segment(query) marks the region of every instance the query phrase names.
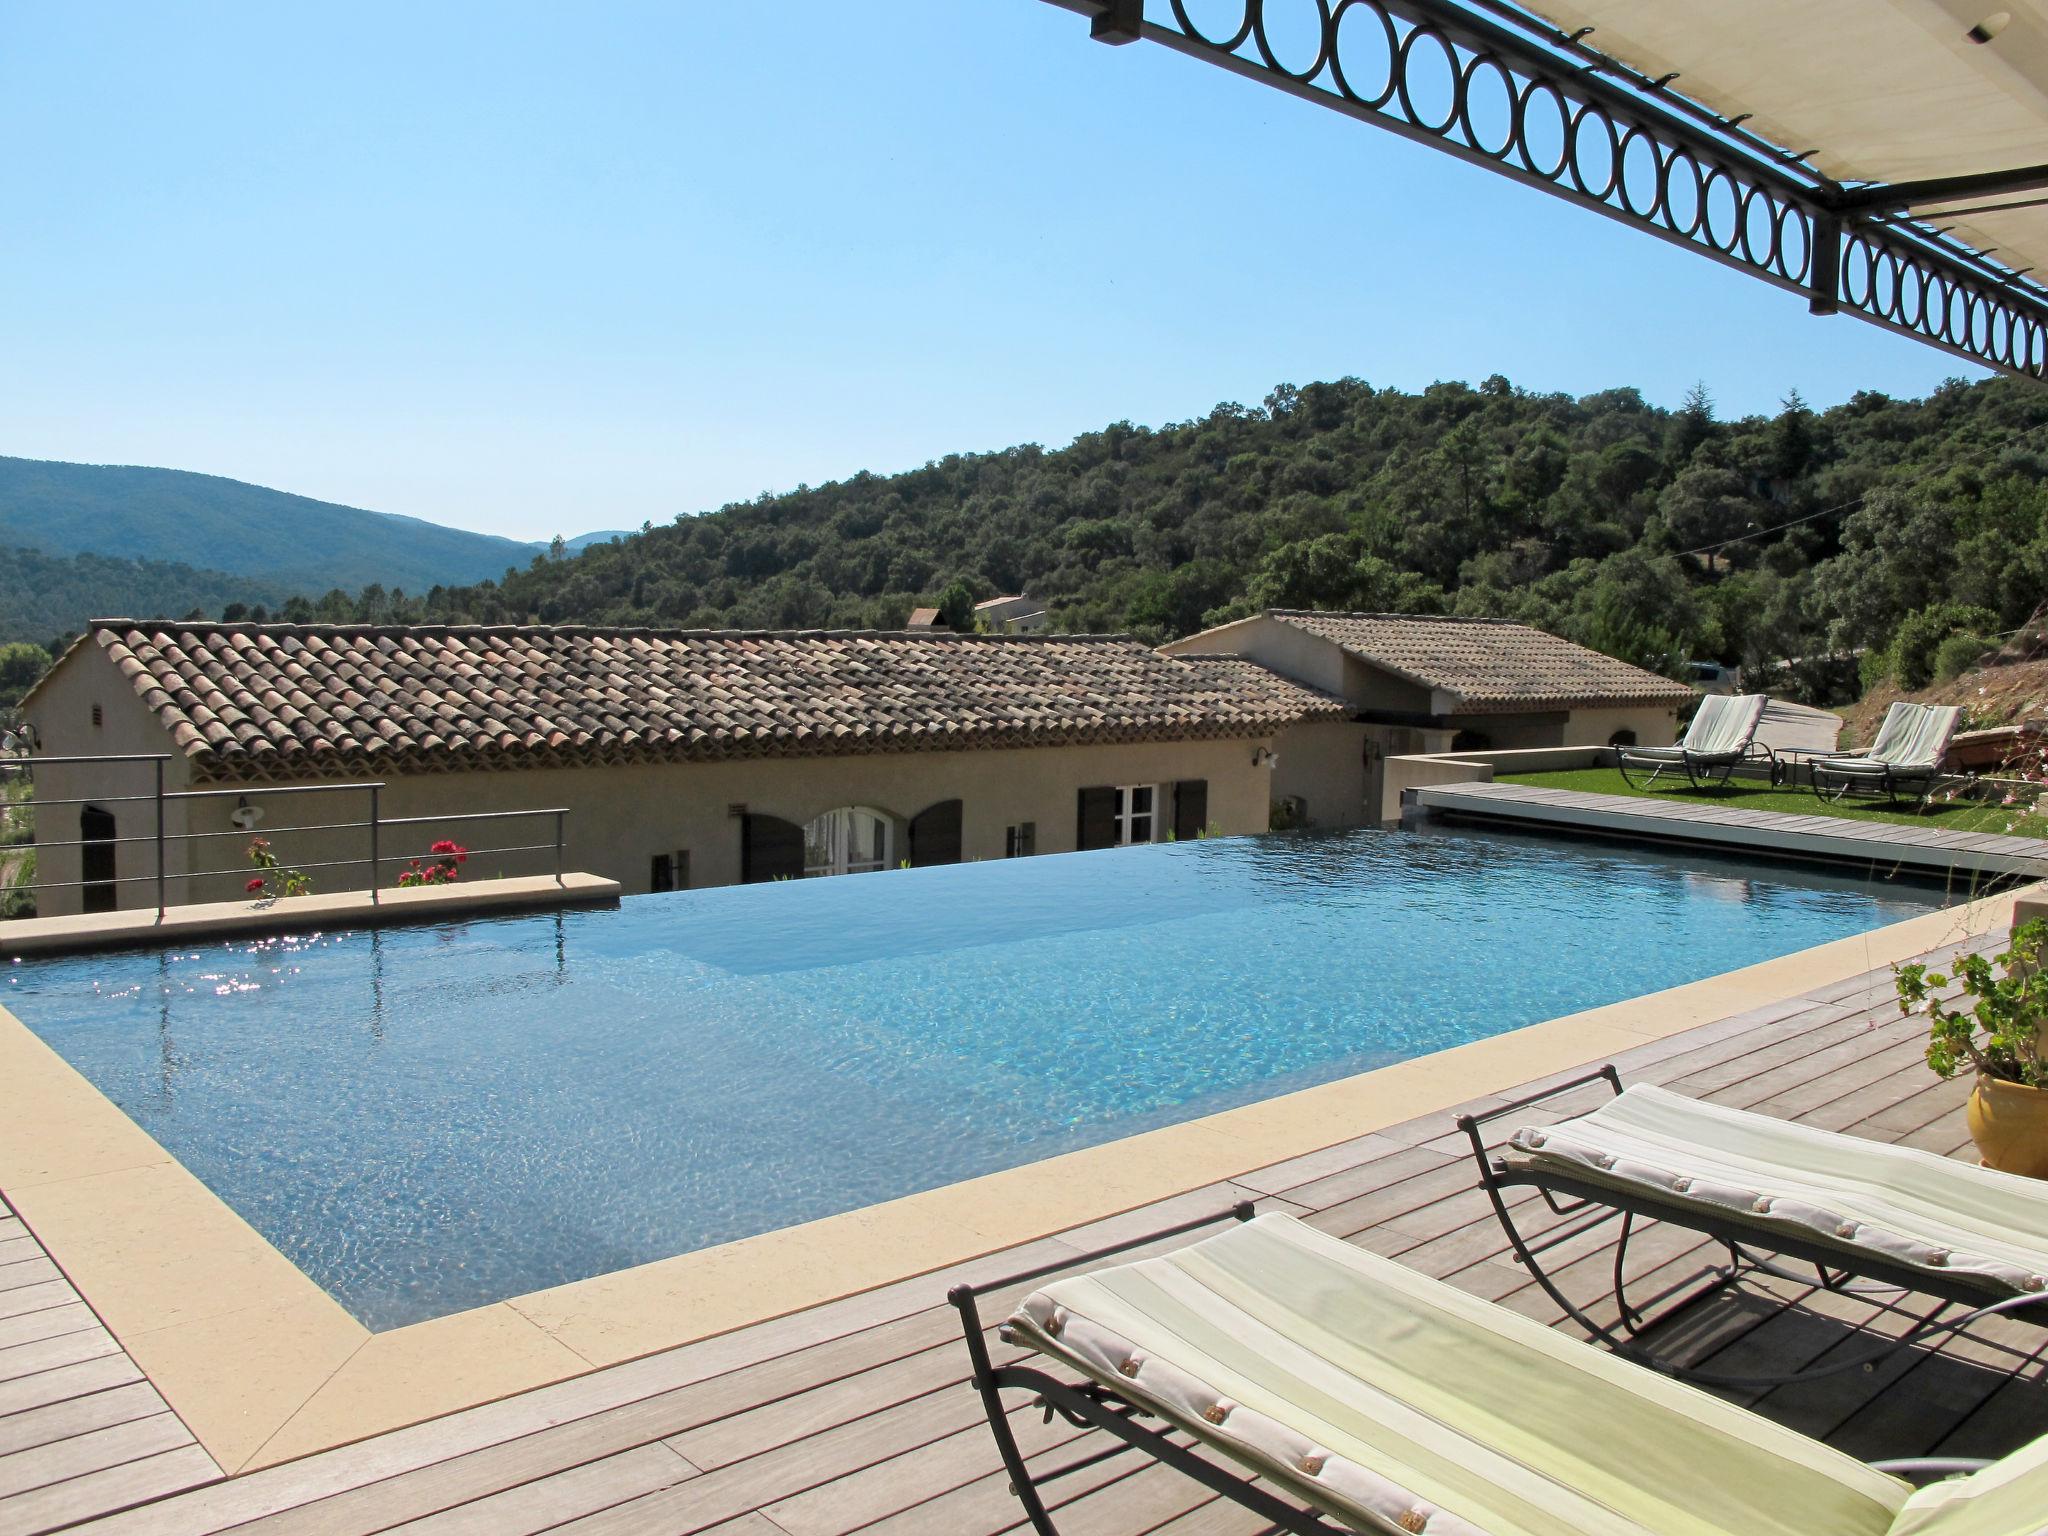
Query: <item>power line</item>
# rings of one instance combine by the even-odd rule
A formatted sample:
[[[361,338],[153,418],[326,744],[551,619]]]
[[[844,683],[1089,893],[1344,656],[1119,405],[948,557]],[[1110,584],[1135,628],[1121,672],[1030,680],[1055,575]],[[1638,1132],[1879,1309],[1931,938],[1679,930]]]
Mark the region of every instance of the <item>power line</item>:
[[[1842,503],[1768,527],[1752,530],[1715,543],[1676,553],[1675,559],[1716,552],[1720,549],[1861,507],[1870,493],[1866,492]],[[1953,460],[1939,467],[1931,467],[1920,475],[1902,482],[1892,481],[1873,487],[1873,490],[1908,489],[1962,464],[1974,462],[2004,451],[2028,437],[2048,428],[2048,420],[2018,432],[2001,442],[1972,455]]]

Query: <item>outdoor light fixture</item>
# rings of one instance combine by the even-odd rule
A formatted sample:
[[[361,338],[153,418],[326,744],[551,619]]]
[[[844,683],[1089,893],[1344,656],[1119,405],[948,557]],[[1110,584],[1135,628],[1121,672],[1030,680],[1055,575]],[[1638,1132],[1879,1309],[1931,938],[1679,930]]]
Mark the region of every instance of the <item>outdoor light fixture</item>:
[[[252,830],[262,822],[264,813],[260,807],[251,804],[245,795],[238,798],[236,808],[231,815],[231,820],[234,826],[243,831]]]
[[[1255,749],[1252,758],[1252,767],[1277,768],[1278,756],[1270,748],[1260,747]]]

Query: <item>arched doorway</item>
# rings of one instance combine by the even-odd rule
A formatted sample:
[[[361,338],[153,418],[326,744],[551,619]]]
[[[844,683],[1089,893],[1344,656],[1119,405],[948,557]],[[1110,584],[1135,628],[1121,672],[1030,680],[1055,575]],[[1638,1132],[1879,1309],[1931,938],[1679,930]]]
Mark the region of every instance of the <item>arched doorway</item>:
[[[81,809],[79,820],[81,848],[82,911],[90,913],[114,911],[118,905],[116,855],[117,822],[114,815],[102,807],[87,805]]]

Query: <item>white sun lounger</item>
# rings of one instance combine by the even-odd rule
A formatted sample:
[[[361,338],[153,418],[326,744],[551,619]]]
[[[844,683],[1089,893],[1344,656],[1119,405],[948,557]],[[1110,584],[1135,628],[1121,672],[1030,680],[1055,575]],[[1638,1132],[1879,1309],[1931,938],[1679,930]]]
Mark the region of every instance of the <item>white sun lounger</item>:
[[[1647,1217],[1696,1229],[1726,1245],[1731,1259],[1706,1288],[1665,1309],[1659,1322],[1750,1270],[1786,1273],[1757,1252],[1787,1257],[1816,1267],[1800,1281],[1844,1290],[1851,1277],[1916,1291],[1971,1309],[1966,1315],[1930,1323],[1882,1346],[1881,1353],[1967,1326],[1988,1311],[2022,1311],[2048,1323],[2048,1184],[1909,1148],[1835,1133],[1701,1101],[1648,1085],[1622,1086],[1612,1067],[1481,1115],[1461,1117],[1495,1210],[1519,1260],[1574,1319],[1611,1348],[1633,1350],[1627,1338],[1652,1324],[1629,1306],[1620,1281],[1632,1222]],[[1618,1329],[1594,1321],[1553,1283],[1540,1262],[1545,1251],[1617,1216],[1622,1220],[1615,1271]],[[1496,1154],[1486,1149],[1480,1126],[1603,1080],[1617,1095],[1591,1113],[1550,1125],[1519,1127]],[[1594,1207],[1600,1215],[1532,1236],[1521,1231],[1505,1192],[1519,1186],[1542,1190],[1552,1213],[1569,1215]],[[1823,1369],[1828,1374],[1868,1362],[1844,1357]]]
[[[1709,695],[1702,700],[1681,742],[1669,747],[1618,747],[1616,762],[1630,786],[1648,788],[1666,770],[1678,770],[1695,786],[1725,782],[1736,766],[1750,759],[1768,763],[1775,783],[1777,761],[1771,749],[1753,740],[1769,698],[1762,694],[1747,695]],[[1648,770],[1647,777],[1637,786],[1632,773]]]
[[[1900,701],[1891,705],[1871,746],[1864,753],[1848,753],[1810,759],[1809,768],[1815,794],[1835,800],[1851,793],[1881,794],[1895,800],[1901,788],[1911,788],[1916,799],[1923,801],[1936,784],[1961,718],[1961,708]]]
[[[1279,1215],[1260,1216],[1165,1256],[1060,1279],[1025,1297],[1004,1334],[1083,1378],[1076,1384],[1032,1364],[992,1367],[965,1287],[957,1290],[981,1388],[1014,1488],[1039,1536],[1058,1536],[1036,1477],[1018,1456],[999,1394],[1006,1388],[1040,1393],[1048,1407],[1177,1467],[1287,1532],[1423,1533],[1455,1536],[2036,1536],[2048,1516],[2048,1437],[1962,1480],[1921,1489],[1734,1405]],[[1256,1484],[1233,1473],[1230,1462],[1258,1475]],[[1190,1443],[1228,1460],[1191,1455]]]

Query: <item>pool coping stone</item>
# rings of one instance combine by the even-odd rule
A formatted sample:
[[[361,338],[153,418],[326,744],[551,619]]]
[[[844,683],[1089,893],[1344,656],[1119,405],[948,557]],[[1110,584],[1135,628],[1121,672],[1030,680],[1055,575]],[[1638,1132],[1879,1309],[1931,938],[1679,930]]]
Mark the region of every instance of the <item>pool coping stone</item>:
[[[906,1280],[1209,1186],[1490,1094],[1591,1064],[1690,1029],[1852,981],[1886,965],[2010,926],[2016,898],[2048,894],[2040,885],[1933,912],[1723,974],[1520,1028],[1344,1079],[855,1210],[373,1335],[12,1014],[0,1007],[0,1077],[10,1102],[0,1120],[0,1192],[200,1442],[230,1475],[280,1463]]]
[[[125,948],[173,946],[190,941],[329,928],[357,929],[550,908],[616,904],[623,890],[619,882],[587,873],[567,872],[560,876],[507,877],[433,886],[173,906],[160,915],[152,908],[0,921],[0,960]]]

